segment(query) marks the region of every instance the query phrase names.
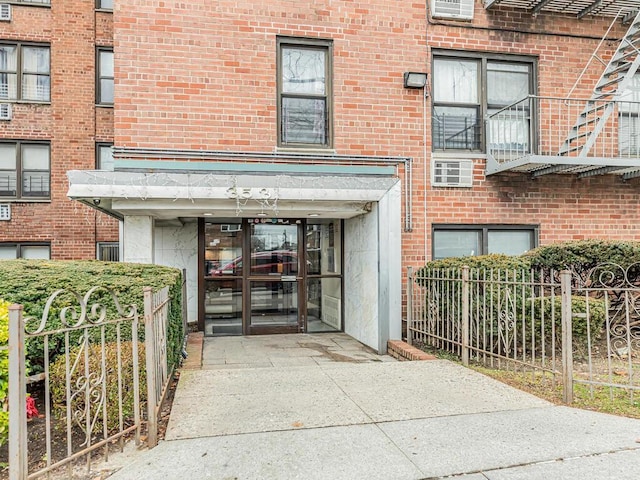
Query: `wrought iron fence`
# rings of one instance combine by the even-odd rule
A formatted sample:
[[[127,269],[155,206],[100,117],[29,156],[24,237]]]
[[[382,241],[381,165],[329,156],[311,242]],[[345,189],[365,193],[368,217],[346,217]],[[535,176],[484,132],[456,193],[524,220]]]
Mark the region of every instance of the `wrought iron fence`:
[[[409,268],[407,314],[407,340],[450,352],[461,357],[463,363],[476,362],[492,368],[528,370],[541,373],[543,377],[562,384],[564,401],[573,402],[574,384],[587,384],[593,396],[596,389],[607,389],[610,396],[618,395],[621,390],[632,402],[640,386],[640,266],[635,265],[625,269],[616,265],[601,265],[582,275],[566,272],[523,270],[438,269],[422,269],[415,273]]]
[[[160,405],[170,377],[167,367],[166,343],[169,302],[169,286],[154,294],[150,288],[144,288],[145,309],[143,326],[136,305],[121,305],[115,293],[105,287],[92,287],[84,296],[74,291],[58,290],[46,301],[41,318],[24,318],[22,305],[11,305],[9,315],[9,413],[10,417],[9,460],[9,480],[33,479],[66,468],[68,478],[72,478],[72,462],[84,458],[89,469],[92,455],[98,451],[108,460],[110,448],[122,448],[126,437],[133,436],[137,445],[141,440],[145,398],[143,385],[146,381],[147,442],[151,448],[157,443],[157,418]],[[29,471],[28,458],[28,429],[33,427],[33,422],[28,425],[25,407],[26,385],[26,348],[31,360],[37,359],[37,364],[29,367],[42,369],[42,386],[38,391],[39,401],[44,411],[44,446],[46,453],[41,464]]]

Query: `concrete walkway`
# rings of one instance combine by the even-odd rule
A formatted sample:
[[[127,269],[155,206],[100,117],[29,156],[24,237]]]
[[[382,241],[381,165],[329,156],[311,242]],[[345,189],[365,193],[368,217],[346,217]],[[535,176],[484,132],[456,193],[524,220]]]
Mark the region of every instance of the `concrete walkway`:
[[[165,441],[116,474],[112,479],[275,479],[364,479],[434,479],[452,476],[465,480],[637,479],[640,466],[640,421],[553,405],[447,361],[398,362],[386,356],[379,357],[344,334],[205,338],[200,368],[182,370]]]

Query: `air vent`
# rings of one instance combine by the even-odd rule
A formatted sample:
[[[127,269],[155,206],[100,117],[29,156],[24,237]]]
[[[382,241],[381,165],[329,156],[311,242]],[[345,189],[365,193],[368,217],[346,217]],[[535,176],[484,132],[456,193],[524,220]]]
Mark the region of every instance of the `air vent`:
[[[6,3],[0,3],[0,21],[11,21],[11,5]]]
[[[432,17],[443,18],[464,19],[471,20],[474,16],[474,0],[432,0]]]
[[[12,118],[12,105],[9,103],[0,103],[0,120],[11,120]]]
[[[10,204],[0,204],[0,221],[7,221],[11,220],[11,211]]]
[[[434,159],[432,169],[432,186],[447,187],[471,187],[473,183],[473,162],[470,160],[438,160]]]

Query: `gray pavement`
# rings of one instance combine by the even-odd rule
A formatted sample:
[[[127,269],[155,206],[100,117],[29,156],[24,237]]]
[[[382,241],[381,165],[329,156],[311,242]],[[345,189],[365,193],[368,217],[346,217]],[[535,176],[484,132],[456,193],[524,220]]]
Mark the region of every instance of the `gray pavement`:
[[[386,356],[379,356],[343,334],[265,336],[204,339],[201,369],[182,370],[165,440],[113,475],[113,479],[314,479],[408,479],[435,479],[451,477],[468,480],[638,479],[640,468],[640,421],[553,405],[448,361],[398,362]]]

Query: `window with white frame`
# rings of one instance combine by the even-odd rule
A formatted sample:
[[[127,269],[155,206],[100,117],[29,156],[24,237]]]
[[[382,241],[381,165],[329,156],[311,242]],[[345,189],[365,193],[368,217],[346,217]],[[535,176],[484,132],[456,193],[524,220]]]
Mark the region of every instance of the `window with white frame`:
[[[521,225],[434,225],[432,238],[433,260],[451,257],[459,257],[492,254],[519,255],[537,246],[537,226]]]
[[[114,171],[114,161],[112,143],[96,143],[96,168],[99,170]]]
[[[10,198],[15,199],[50,199],[50,144],[42,142],[32,142],[28,141],[8,142],[0,141],[0,199]]]
[[[23,259],[50,259],[50,245],[47,243],[32,243],[28,242],[18,243],[8,243],[0,242],[0,260]]]
[[[324,40],[278,38],[277,62],[278,70],[278,145],[286,147],[332,147],[331,68],[332,42]]]
[[[99,48],[97,52],[97,68],[96,72],[97,76],[96,100],[97,104],[104,105],[113,105],[114,101],[114,53],[112,48]]]
[[[499,127],[488,134],[489,138],[485,138],[483,125],[485,117],[517,102],[526,100],[528,95],[534,93],[535,83],[535,67],[533,59],[513,58],[509,56],[454,52],[439,52],[434,54],[432,74],[433,91],[432,141],[434,150],[483,151],[488,143],[521,148],[528,148],[530,135],[530,111],[528,101],[515,109],[515,114],[505,116]]]
[[[48,46],[0,42],[0,100],[17,101],[50,102],[50,50]]]

